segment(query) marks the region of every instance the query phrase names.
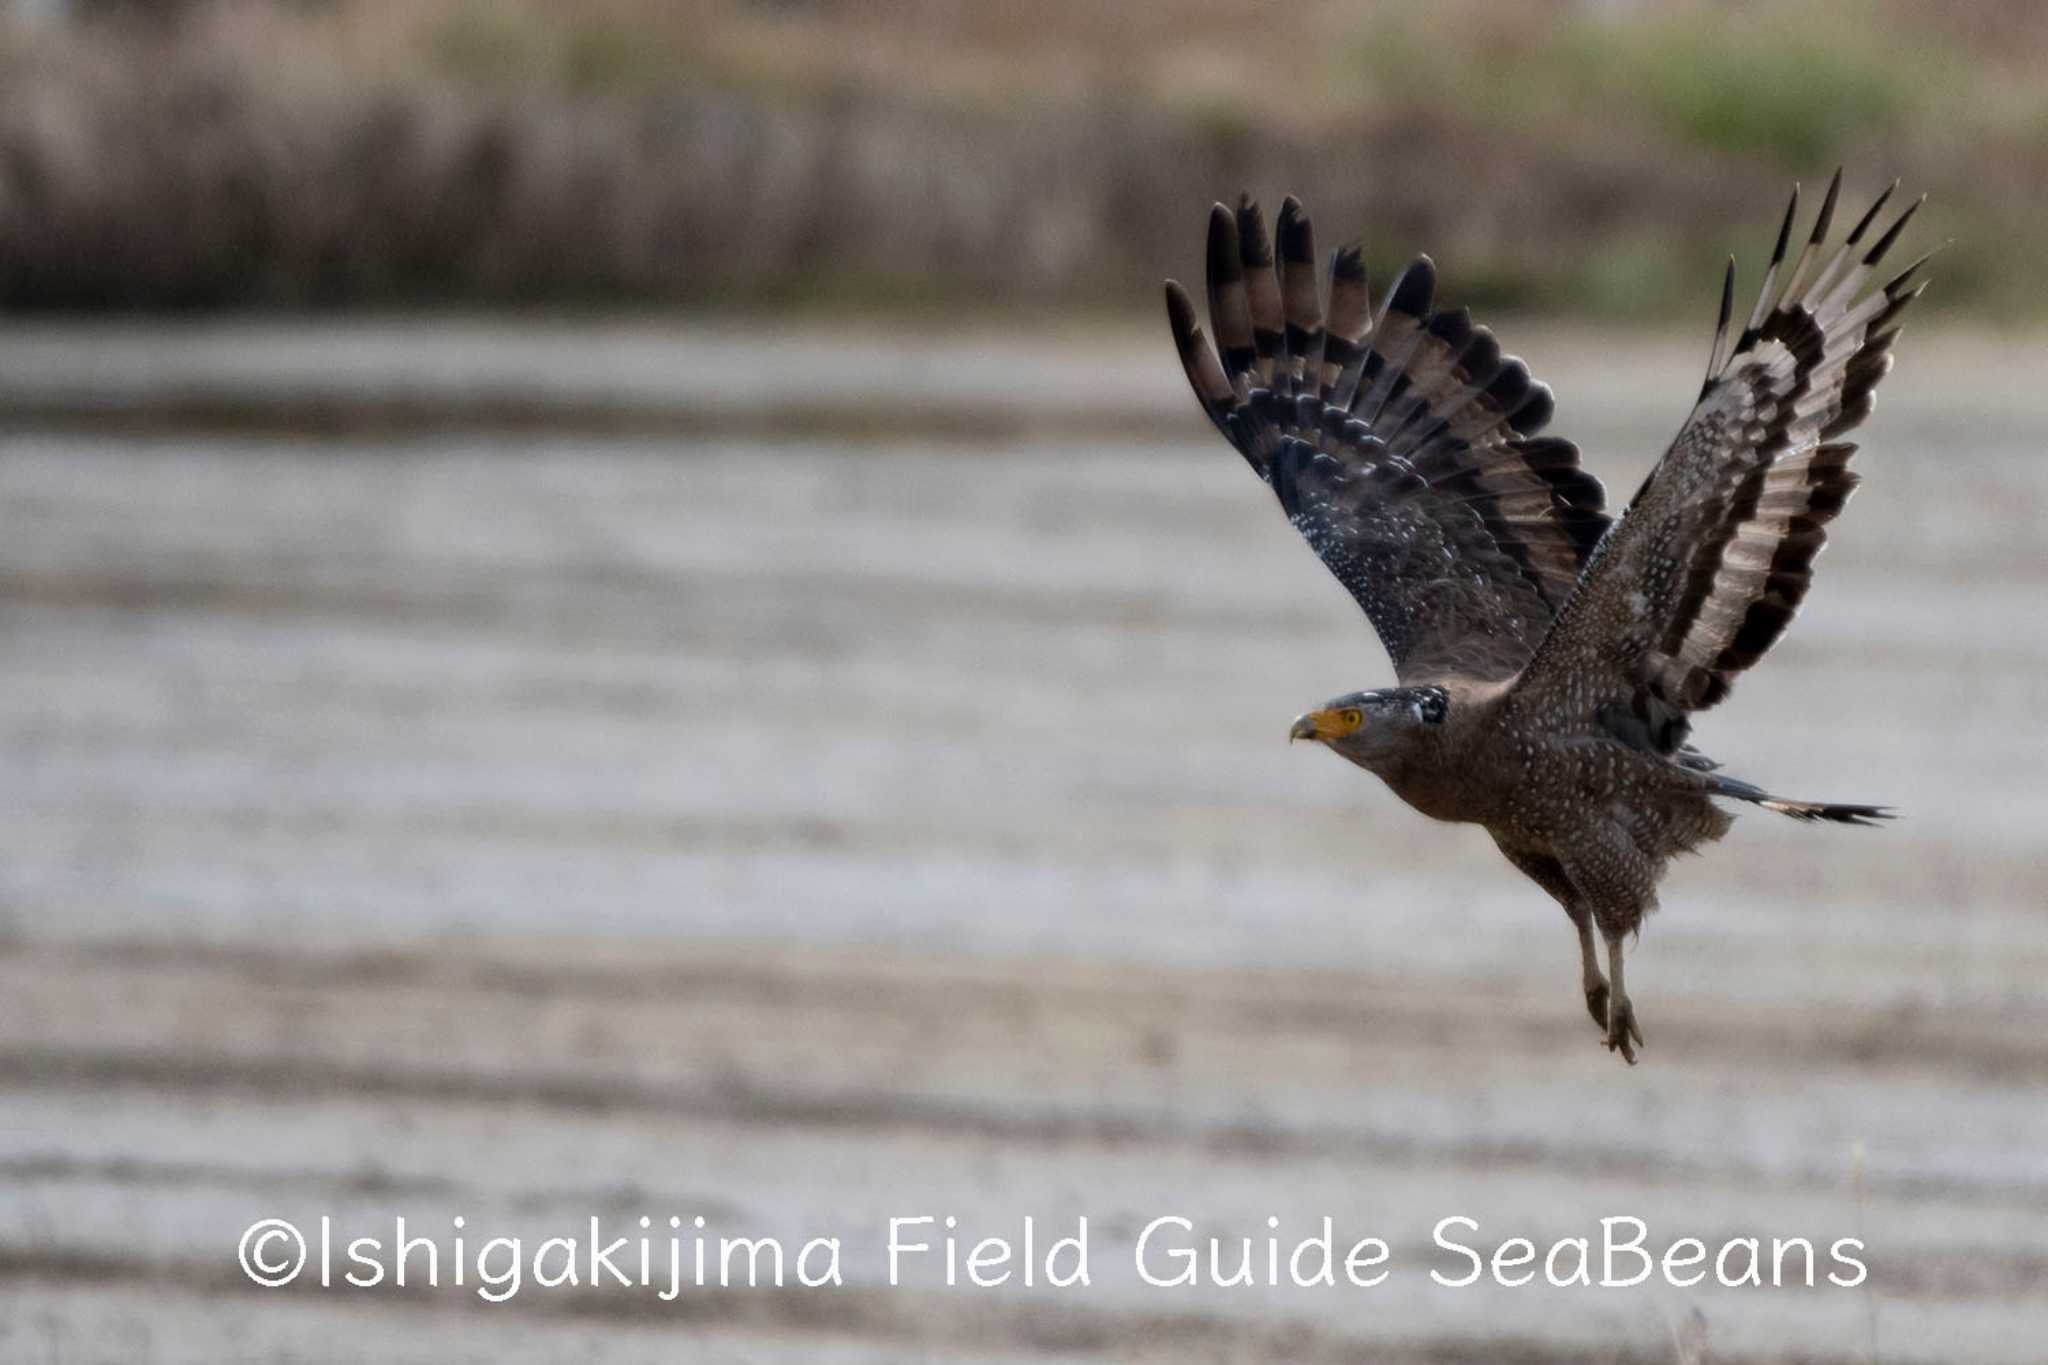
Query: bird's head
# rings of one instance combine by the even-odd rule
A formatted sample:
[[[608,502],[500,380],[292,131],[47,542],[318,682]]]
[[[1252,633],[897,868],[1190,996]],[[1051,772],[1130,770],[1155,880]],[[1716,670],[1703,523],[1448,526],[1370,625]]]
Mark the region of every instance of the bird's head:
[[[1430,686],[1379,689],[1345,695],[1299,717],[1290,731],[1290,739],[1320,742],[1361,766],[1377,770],[1413,755],[1437,734],[1449,711],[1449,698],[1442,688]]]

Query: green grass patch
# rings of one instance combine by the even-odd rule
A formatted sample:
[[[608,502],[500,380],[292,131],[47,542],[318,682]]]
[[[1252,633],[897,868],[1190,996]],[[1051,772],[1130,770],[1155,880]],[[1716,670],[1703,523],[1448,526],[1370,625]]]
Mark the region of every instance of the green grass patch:
[[[1646,13],[1579,14],[1554,24],[1532,22],[1516,43],[1504,43],[1499,27],[1435,7],[1400,6],[1376,15],[1344,51],[1376,98],[1510,127],[1551,126],[1563,137],[1585,129],[1626,129],[1650,143],[1669,140],[1727,153],[1765,157],[1803,171],[1841,156],[1856,143],[1897,135],[1915,116],[1943,116],[1939,105],[1966,64],[1936,39],[1924,37],[1907,46],[1888,33],[1873,5],[1853,4],[1741,9],[1679,7]]]
[[[1594,97],[1580,105],[1591,116],[1604,109],[1645,114],[1667,133],[1715,150],[1768,156],[1791,169],[1804,169],[1840,157],[1854,139],[1891,136],[1917,111],[1923,91],[1909,61],[1872,39],[1873,20],[1851,8],[1751,11],[1735,24],[1702,12],[1682,11],[1664,18],[1625,24],[1584,19],[1567,26],[1552,52],[1557,78]]]

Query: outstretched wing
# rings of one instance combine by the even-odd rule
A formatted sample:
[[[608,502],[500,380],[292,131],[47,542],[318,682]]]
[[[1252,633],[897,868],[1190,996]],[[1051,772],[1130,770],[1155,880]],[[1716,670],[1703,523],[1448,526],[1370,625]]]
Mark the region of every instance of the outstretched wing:
[[[1208,306],[1221,354],[1206,339],[1187,294],[1171,280],[1165,285],[1169,319],[1189,381],[1209,417],[1275,492],[1295,527],[1366,611],[1404,682],[1455,676],[1494,680],[1511,677],[1530,660],[1608,524],[1601,485],[1582,470],[1572,442],[1536,434],[1552,415],[1551,393],[1463,310],[1434,310],[1435,268],[1424,256],[1397,278],[1375,323],[1360,250],[1354,243],[1333,253],[1327,324],[1315,271],[1312,228],[1298,201],[1289,197],[1278,218],[1279,272],[1260,211],[1249,198],[1211,212],[1208,240]]]
[[[1868,416],[1905,308],[1925,287],[1914,278],[1925,257],[1878,289],[1869,288],[1881,261],[1919,205],[1912,205],[1866,249],[1862,242],[1892,191],[1887,189],[1832,254],[1822,252],[1841,183],[1838,171],[1803,251],[1778,287],[1799,198],[1795,188],[1757,304],[1724,361],[1734,264],[1724,285],[1720,327],[1699,401],[1666,454],[1634,498],[1511,696],[1566,727],[1595,723],[1636,744],[1668,754],[1684,741],[1687,716],[1725,698],[1736,674],[1754,664],[1783,632],[1806,593],[1826,531],[1858,480],[1846,466],[1856,447],[1837,440]]]

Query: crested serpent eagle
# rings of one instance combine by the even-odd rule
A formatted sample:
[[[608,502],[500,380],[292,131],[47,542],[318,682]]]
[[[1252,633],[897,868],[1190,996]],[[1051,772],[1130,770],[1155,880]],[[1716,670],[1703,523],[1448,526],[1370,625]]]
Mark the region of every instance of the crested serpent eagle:
[[[1584,999],[1609,1048],[1633,1064],[1643,1036],[1623,980],[1623,939],[1642,925],[1670,857],[1723,837],[1733,821],[1716,800],[1745,801],[1800,820],[1866,824],[1889,815],[1882,807],[1787,800],[1727,775],[1689,743],[1689,716],[1717,704],[1781,634],[1805,595],[1827,529],[1857,482],[1844,436],[1870,413],[1904,309],[1924,288],[1917,263],[1881,285],[1877,270],[1919,203],[1874,232],[1888,189],[1837,246],[1828,242],[1842,176],[1838,171],[1801,250],[1786,268],[1799,199],[1795,188],[1754,310],[1731,337],[1732,259],[1705,381],[1680,431],[1622,515],[1614,517],[1571,441],[1540,433],[1553,411],[1552,394],[1463,310],[1435,304],[1436,266],[1420,256],[1396,277],[1375,318],[1357,245],[1333,252],[1327,300],[1317,279],[1310,219],[1292,197],[1281,206],[1273,242],[1252,200],[1212,208],[1207,241],[1208,340],[1182,287],[1166,283],[1167,314],[1186,374],[1207,416],[1271,488],[1292,523],[1363,608],[1389,653],[1399,685],[1343,695],[1297,719],[1292,737],[1319,742],[1373,773],[1424,815],[1484,826],[1508,860],[1563,906],[1579,934]],[[1594,929],[1605,939],[1606,973],[1595,954]]]

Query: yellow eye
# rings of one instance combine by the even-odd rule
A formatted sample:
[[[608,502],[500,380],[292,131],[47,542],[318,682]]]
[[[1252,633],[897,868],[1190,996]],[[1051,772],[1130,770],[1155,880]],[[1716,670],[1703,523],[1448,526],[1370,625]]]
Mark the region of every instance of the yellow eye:
[[[1341,713],[1341,720],[1348,729],[1356,729],[1362,722],[1362,712],[1355,708],[1348,708]]]

